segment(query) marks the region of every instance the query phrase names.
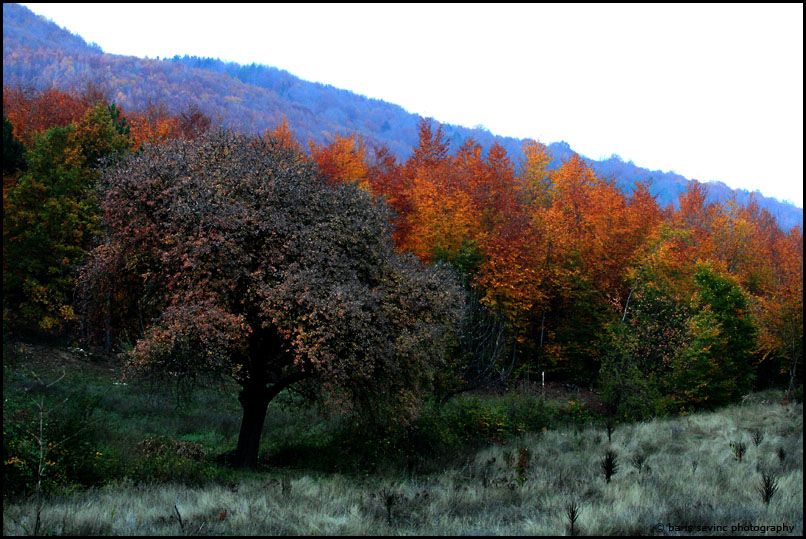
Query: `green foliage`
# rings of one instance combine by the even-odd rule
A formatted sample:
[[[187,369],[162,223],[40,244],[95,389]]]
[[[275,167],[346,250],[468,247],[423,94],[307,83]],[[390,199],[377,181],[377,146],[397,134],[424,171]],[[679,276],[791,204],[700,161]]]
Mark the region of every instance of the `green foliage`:
[[[124,137],[130,137],[130,126],[118,107],[113,103],[108,105],[109,116],[117,132]]]
[[[548,402],[543,398],[524,392],[509,392],[501,397],[500,401],[512,426],[512,432],[516,433],[527,432],[541,432],[556,425],[559,413],[554,404]]]
[[[581,274],[575,262],[568,268],[573,274],[567,296],[556,302],[546,322],[547,326],[546,335],[552,337],[554,353],[548,354],[545,371],[551,372],[554,378],[563,378],[582,384],[588,384],[595,381],[603,353],[607,325],[613,320],[614,314],[590,281]],[[533,380],[540,376],[540,372],[532,368],[530,375]],[[531,337],[538,338],[538,327]]]
[[[487,401],[475,396],[459,398],[448,406],[447,415],[453,430],[465,443],[478,443],[483,441],[489,443],[501,443],[512,427],[504,407],[498,403]]]
[[[145,439],[137,445],[136,452],[140,458],[134,460],[126,471],[127,476],[135,480],[149,483],[170,482],[176,482],[191,485],[200,485],[210,480],[215,474],[215,468],[207,459],[206,452],[200,444],[174,439],[164,436],[153,436]]]
[[[301,466],[326,471],[377,471],[386,467],[403,468],[410,472],[425,472],[438,470],[447,463],[487,444],[504,444],[527,432],[540,432],[556,423],[559,413],[541,399],[531,395],[511,393],[497,398],[460,395],[443,404],[431,400],[422,408],[416,420],[407,425],[374,422],[358,417],[342,420],[325,429],[311,429],[292,438],[270,445],[268,462],[273,465],[286,466]]]
[[[454,395],[468,391],[481,389],[498,390],[503,389],[516,361],[517,353],[517,345],[509,332],[505,318],[490,307],[481,303],[480,290],[465,285],[466,295],[464,314],[460,325],[458,342],[451,355],[451,360],[446,367],[435,374],[435,393],[443,401]]]
[[[584,428],[590,424],[600,419],[599,414],[587,407],[584,402],[574,399],[568,400],[568,407],[562,410],[564,420],[573,425],[578,431]]]
[[[91,167],[98,165],[101,158],[117,156],[128,148],[128,139],[116,130],[109,108],[101,104],[88,112],[78,124],[50,129],[36,138],[28,154],[28,170],[8,191],[3,219],[4,253],[4,318],[14,330],[29,334],[51,336],[60,335],[75,316],[73,297],[77,267],[81,264],[100,233],[100,213],[95,193],[98,171]]]
[[[109,105],[99,104],[88,111],[76,125],[71,137],[71,145],[73,152],[71,156],[71,165],[95,168],[100,165],[102,160],[119,157],[130,148],[129,127],[114,104]]]
[[[607,327],[604,352],[599,375],[603,401],[610,415],[618,420],[627,421],[645,420],[665,412],[665,390],[673,359],[685,343],[689,309],[662,286],[648,268],[644,268],[640,277],[633,282],[633,290],[623,320],[614,321]]]
[[[11,174],[17,171],[24,170],[26,165],[25,153],[25,149],[21,142],[13,136],[13,127],[10,121],[4,115],[3,122],[3,175]]]
[[[630,327],[617,323],[610,327],[610,348],[602,361],[600,372],[601,396],[609,415],[619,421],[638,421],[648,419],[661,413],[661,395],[658,387],[657,374],[642,369],[640,360],[636,350],[639,346],[636,334],[630,332]]]
[[[435,246],[433,256],[433,260],[437,262],[444,262],[453,266],[460,274],[465,282],[469,282],[478,271],[484,260],[484,256],[479,245],[475,241],[468,239],[464,239],[456,252],[451,252],[440,246]]]
[[[672,411],[682,411],[700,408],[711,408],[733,401],[750,390],[753,377],[751,358],[756,345],[756,329],[749,312],[746,294],[734,280],[717,272],[707,264],[700,264],[695,277],[697,292],[690,306],[685,305],[656,283],[652,275],[645,271],[640,282],[635,283],[632,303],[623,322],[614,322],[609,326],[606,352],[600,371],[602,399],[611,414],[622,420],[643,420]]]
[[[4,496],[19,496],[33,493],[38,479],[41,478],[43,492],[74,485],[89,486],[99,484],[108,477],[116,463],[107,453],[105,441],[108,432],[95,420],[99,401],[79,388],[68,393],[65,398],[62,394],[44,393],[38,397],[16,394],[4,398],[3,436],[4,440]],[[40,420],[42,427],[40,436]]]
[[[671,380],[673,405],[682,410],[701,407],[710,408],[728,403],[749,392],[753,380],[752,353],[756,346],[756,328],[749,312],[746,295],[739,285],[729,277],[721,275],[707,265],[700,265],[695,275],[698,291],[694,303],[695,314],[688,321],[688,343],[674,359]]]

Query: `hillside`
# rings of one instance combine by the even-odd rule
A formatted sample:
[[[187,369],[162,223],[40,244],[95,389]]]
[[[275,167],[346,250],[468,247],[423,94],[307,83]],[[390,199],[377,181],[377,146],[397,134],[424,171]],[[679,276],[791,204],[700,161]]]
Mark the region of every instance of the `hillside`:
[[[123,109],[137,110],[152,102],[163,102],[175,113],[193,103],[226,126],[245,132],[256,133],[276,125],[284,115],[302,141],[310,139],[322,143],[339,133],[358,133],[371,143],[387,145],[400,159],[406,157],[417,142],[417,125],[420,118],[399,106],[324,85],[305,81],[277,68],[255,65],[244,66],[213,59],[186,57],[158,60],[106,54],[98,47],[15,4],[3,4],[3,85],[38,88],[80,89],[90,83],[100,84]],[[674,204],[690,180],[672,172],[648,170],[614,156],[603,161],[588,160],[600,176],[614,179],[620,188],[628,192],[636,181],[651,181],[650,191],[662,205]],[[710,201],[725,201],[734,195],[739,203],[746,203],[752,196],[775,217],[783,229],[803,224],[803,209],[744,190],[735,190],[720,182],[708,183]],[[498,141],[516,160],[520,157],[521,139],[497,136],[485,130],[446,125],[445,132],[454,149],[470,136],[486,148]],[[573,152],[568,143],[558,142],[549,145],[555,167]]]

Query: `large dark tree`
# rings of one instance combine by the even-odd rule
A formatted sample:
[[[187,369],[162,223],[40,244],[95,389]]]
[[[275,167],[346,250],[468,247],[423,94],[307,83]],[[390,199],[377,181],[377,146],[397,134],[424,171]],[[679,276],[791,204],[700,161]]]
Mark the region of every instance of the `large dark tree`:
[[[243,417],[237,448],[230,456],[233,464],[252,467],[256,462],[267,406],[272,399],[291,384],[304,383],[309,394],[360,407],[377,407],[381,403],[413,407],[418,392],[430,384],[434,371],[442,366],[461,310],[462,294],[448,272],[438,267],[426,267],[412,257],[398,255],[392,246],[388,211],[356,186],[326,184],[306,157],[285,145],[218,132],[193,141],[146,147],[104,175],[102,205],[109,237],[94,253],[82,276],[89,336],[126,331],[130,336],[143,326],[130,357],[132,370],[173,379],[194,380],[211,376],[232,376],[239,384]]]

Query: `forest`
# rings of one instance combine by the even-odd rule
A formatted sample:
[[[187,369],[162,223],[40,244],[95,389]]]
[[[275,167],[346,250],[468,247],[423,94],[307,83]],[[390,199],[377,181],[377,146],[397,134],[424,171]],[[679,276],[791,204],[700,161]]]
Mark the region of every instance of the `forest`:
[[[110,54],[18,4],[3,4],[3,85],[40,90],[57,89],[68,92],[84,91],[87,85],[102,87],[118,106],[130,111],[142,111],[155,104],[163,104],[173,116],[184,112],[192,105],[222,125],[246,134],[260,134],[285,119],[303,143],[311,139],[318,144],[328,144],[337,136],[359,135],[367,144],[386,146],[396,158],[406,161],[418,143],[420,117],[394,104],[323,84],[306,81],[284,70],[264,65],[242,65],[217,59],[186,56],[158,59]],[[663,208],[668,205],[677,206],[679,197],[688,187],[690,180],[673,171],[651,170],[615,155],[606,158],[582,157],[600,178],[614,181],[623,192],[631,194],[635,181],[644,182]],[[709,182],[706,202],[724,203],[733,198],[745,206],[753,198],[760,208],[768,210],[785,230],[797,225],[803,226],[803,208],[742,189],[732,189],[715,178],[698,178]],[[443,133],[454,153],[471,137],[487,152],[494,143],[503,146],[514,162],[523,158],[522,139],[494,134],[482,127],[471,128],[443,123]],[[562,141],[547,142],[551,170],[568,160],[574,152],[570,144]]]
[[[517,157],[495,142],[487,150],[470,138],[454,149],[439,123],[421,120],[415,150],[403,161],[387,147],[354,134],[333,136],[326,142],[300,139],[285,119],[258,136],[230,131],[192,104],[178,114],[156,101],[139,110],[127,110],[96,88],[73,92],[3,87],[3,262],[4,390],[4,498],[30,497],[34,521],[14,516],[22,531],[43,532],[46,493],[70,486],[100,486],[113,481],[197,482],[208,476],[223,482],[288,465],[352,473],[402,469],[412,478],[492,443],[496,449],[473,460],[471,479],[488,488],[497,482],[525,505],[526,489],[538,489],[533,470],[548,464],[526,446],[506,447],[523,434],[555,436],[566,426],[593,448],[619,434],[633,428],[637,440],[654,437],[639,429],[681,417],[703,437],[720,422],[705,415],[771,391],[780,407],[777,453],[786,490],[802,471],[802,447],[792,446],[802,424],[803,240],[799,225],[783,231],[773,215],[753,201],[708,202],[708,185],[692,182],[674,205],[660,205],[645,183],[636,183],[627,194],[574,153],[554,168],[546,144],[525,140]],[[114,447],[93,418],[100,414],[126,423],[143,414],[120,407],[125,397],[145,409],[138,387],[154,391],[162,413],[202,421],[211,410],[229,416],[208,432],[215,442],[154,435],[152,428],[132,429],[145,437]],[[413,514],[421,492],[388,486],[366,510],[391,529]],[[320,439],[294,445],[277,434],[308,413],[339,422]],[[107,365],[126,397],[96,392],[101,368]],[[619,469],[612,446],[600,462],[607,485]],[[175,504],[170,525],[187,534],[194,525]],[[306,489],[304,479],[277,479],[283,495]],[[748,448],[738,436],[727,450],[739,464]],[[753,450],[763,447],[765,422],[754,420]],[[580,505],[563,506],[572,536]],[[774,477],[762,476],[762,499],[769,506]],[[143,457],[133,465],[123,456],[134,443]],[[47,364],[48,381],[25,370]],[[635,474],[643,473],[641,451],[631,456]],[[66,366],[84,382],[71,382],[66,396]],[[546,383],[561,394],[558,403],[546,398]],[[215,507],[220,523],[236,510]]]

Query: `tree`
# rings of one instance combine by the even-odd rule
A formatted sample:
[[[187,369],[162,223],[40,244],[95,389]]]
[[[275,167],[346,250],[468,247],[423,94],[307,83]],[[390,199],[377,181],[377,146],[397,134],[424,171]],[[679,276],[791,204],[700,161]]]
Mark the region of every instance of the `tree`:
[[[220,131],[192,141],[174,141],[158,146],[147,146],[105,176],[103,203],[108,239],[96,249],[82,276],[85,317],[97,329],[106,312],[128,302],[125,310],[147,322],[130,356],[129,373],[190,381],[217,376],[231,376],[239,385],[243,417],[237,446],[230,461],[239,466],[255,466],[267,406],[284,388],[303,383],[310,397],[352,406],[355,410],[377,412],[388,409],[412,411],[419,391],[427,387],[443,362],[461,312],[461,291],[442,267],[425,267],[410,255],[396,255],[392,244],[388,210],[355,185],[331,185],[318,175],[314,164],[293,150]]]
[[[520,176],[522,193],[527,204],[539,207],[548,207],[551,202],[553,188],[548,168],[551,161],[551,157],[546,146],[539,142],[527,140],[521,145],[524,156],[521,166]]]
[[[18,88],[4,87],[3,96],[3,107],[4,113],[14,126],[14,136],[24,144],[31,145],[35,136],[53,127],[64,127],[81,119],[89,109],[108,101],[102,89],[89,84],[81,93],[68,93],[52,88],[39,92]]]
[[[173,138],[180,138],[179,125],[179,118],[170,114],[165,104],[149,101],[141,111],[128,114],[131,127],[132,149],[138,149],[144,142],[160,143]]]
[[[718,273],[710,264],[699,264],[695,276],[698,288],[693,304],[694,315],[688,321],[688,344],[677,355],[673,362],[672,384],[673,398],[676,404],[682,408],[692,406],[709,408],[727,403],[750,391],[753,379],[752,354],[756,347],[757,330],[749,311],[746,294],[732,277]]]
[[[188,140],[194,139],[209,131],[212,125],[212,119],[202,111],[198,105],[192,102],[184,112],[180,113],[178,120],[178,130],[181,138]]]
[[[283,147],[301,152],[302,149],[289,125],[288,118],[284,115],[282,121],[276,125],[273,129],[267,129],[263,134],[263,138],[270,144],[278,144]]]
[[[366,150],[362,140],[355,135],[347,136],[337,135],[329,145],[319,146],[312,142],[309,143],[311,155],[325,178],[332,182],[344,182],[353,183],[364,189],[369,190],[367,178],[368,168],[366,161]]]
[[[3,122],[3,173],[4,177],[17,171],[24,170],[25,166],[25,147],[13,136],[13,126],[4,115]]]
[[[98,177],[97,167],[102,159],[118,156],[128,149],[128,137],[120,132],[122,123],[114,107],[101,104],[88,110],[79,122],[65,127],[54,127],[37,136],[27,156],[28,170],[8,191],[3,215],[4,291],[4,317],[14,327],[24,331],[50,335],[58,335],[74,317],[73,292],[75,285],[75,271],[94,244],[99,228],[100,215],[94,191]]]
[[[773,251],[774,266],[776,273],[774,289],[773,293],[761,298],[760,305],[759,342],[763,360],[769,361],[788,378],[788,386],[787,397],[791,397],[798,384],[802,384],[803,370],[798,364],[802,362],[803,350],[803,237],[799,227],[795,227],[786,234],[781,234],[776,238]]]
[[[634,272],[631,300],[621,319],[612,322],[608,327],[608,340],[599,375],[602,389],[602,399],[609,413],[621,420],[645,420],[662,411],[662,397],[669,376],[672,363],[678,352],[685,346],[687,337],[687,324],[690,314],[686,303],[678,301],[659,286],[651,267],[645,266]]]

